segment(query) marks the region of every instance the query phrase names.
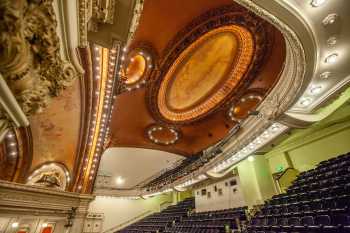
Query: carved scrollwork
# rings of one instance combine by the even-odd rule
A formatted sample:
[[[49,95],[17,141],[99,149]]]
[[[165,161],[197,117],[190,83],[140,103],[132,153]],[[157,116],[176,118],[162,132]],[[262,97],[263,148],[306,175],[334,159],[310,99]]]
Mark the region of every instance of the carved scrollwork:
[[[8,85],[14,94],[22,109],[27,116],[35,113],[46,107],[51,97],[57,96],[61,90],[68,86],[77,75],[75,68],[70,63],[63,61],[60,55],[60,45],[59,38],[56,31],[57,23],[53,7],[53,0],[5,0],[0,2],[0,28],[1,32],[0,39],[0,71],[4,77]]]

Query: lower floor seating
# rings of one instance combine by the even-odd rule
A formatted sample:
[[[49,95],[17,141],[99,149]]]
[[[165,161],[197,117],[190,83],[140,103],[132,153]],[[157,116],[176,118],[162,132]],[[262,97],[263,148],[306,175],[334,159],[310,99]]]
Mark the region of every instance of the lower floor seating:
[[[350,233],[350,154],[348,153],[322,162],[314,169],[301,173],[289,188],[286,193],[274,196],[271,200],[268,200],[258,213],[252,218],[246,229],[245,233],[343,233]]]

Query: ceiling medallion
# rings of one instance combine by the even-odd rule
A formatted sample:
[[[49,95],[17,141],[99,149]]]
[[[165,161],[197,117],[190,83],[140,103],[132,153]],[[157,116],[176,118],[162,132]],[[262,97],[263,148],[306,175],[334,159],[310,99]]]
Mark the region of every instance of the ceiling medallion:
[[[122,63],[120,68],[119,75],[123,81],[125,91],[129,91],[140,88],[145,85],[150,74],[154,67],[154,58],[153,53],[150,48],[142,47],[137,48],[133,49],[121,57]]]
[[[164,126],[154,125],[148,128],[147,133],[148,138],[153,142],[153,143],[161,145],[170,145],[174,144],[179,140],[180,134],[176,129]]]
[[[158,94],[158,108],[163,117],[173,121],[184,121],[199,117],[215,107],[226,98],[242,79],[252,59],[254,45],[253,38],[249,31],[239,26],[230,25],[218,28],[211,31],[200,38],[183,51],[163,79]]]
[[[160,70],[152,74],[147,94],[150,110],[156,119],[167,124],[186,124],[199,120],[220,109],[228,102],[244,94],[245,90],[252,82],[264,61],[263,59],[269,45],[267,38],[268,31],[267,23],[237,6],[226,6],[206,13],[196,19],[180,32],[168,45],[164,52],[164,56],[160,60]]]
[[[235,122],[240,122],[244,119],[255,110],[256,107],[262,100],[263,99],[261,95],[256,93],[252,94],[252,93],[246,95],[240,99],[237,103],[232,105],[228,111],[228,115],[230,119],[231,120]]]

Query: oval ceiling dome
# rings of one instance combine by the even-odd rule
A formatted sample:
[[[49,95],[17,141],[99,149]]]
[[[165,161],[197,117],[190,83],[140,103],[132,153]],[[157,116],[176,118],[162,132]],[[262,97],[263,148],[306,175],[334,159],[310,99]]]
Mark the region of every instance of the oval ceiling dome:
[[[160,85],[158,96],[158,108],[163,117],[174,122],[181,122],[190,120],[201,117],[205,115],[216,107],[234,90],[236,86],[243,77],[251,62],[253,54],[254,44],[252,34],[246,29],[236,25],[231,25],[218,28],[210,31],[198,39],[185,49],[175,61],[166,74]]]
[[[167,103],[169,107],[175,110],[183,110],[192,107],[218,89],[221,82],[224,82],[229,72],[237,52],[237,40],[234,34],[229,32],[222,32],[212,36],[207,40],[202,42],[200,46],[186,57],[181,65],[179,65],[172,78],[173,82],[168,87]]]

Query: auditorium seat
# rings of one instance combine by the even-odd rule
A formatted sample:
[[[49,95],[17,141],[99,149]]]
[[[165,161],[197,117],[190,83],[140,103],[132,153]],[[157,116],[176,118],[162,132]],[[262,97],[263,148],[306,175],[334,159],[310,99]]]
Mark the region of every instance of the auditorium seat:
[[[159,213],[153,214],[123,229],[117,232],[122,233],[133,233],[137,232],[144,233],[158,232],[179,233],[222,233],[226,232],[226,227],[233,229],[237,229],[236,222],[236,218],[242,220],[246,220],[246,211],[247,207],[243,207],[230,209],[195,213],[190,213],[190,211],[194,209],[194,198],[188,198],[174,206],[170,206]]]
[[[350,233],[350,154],[348,153],[322,162],[314,169],[300,173],[296,179],[288,189],[286,193],[276,195],[271,199],[266,201],[259,212],[252,218],[246,227],[246,233],[270,233],[279,232],[322,233]]]

